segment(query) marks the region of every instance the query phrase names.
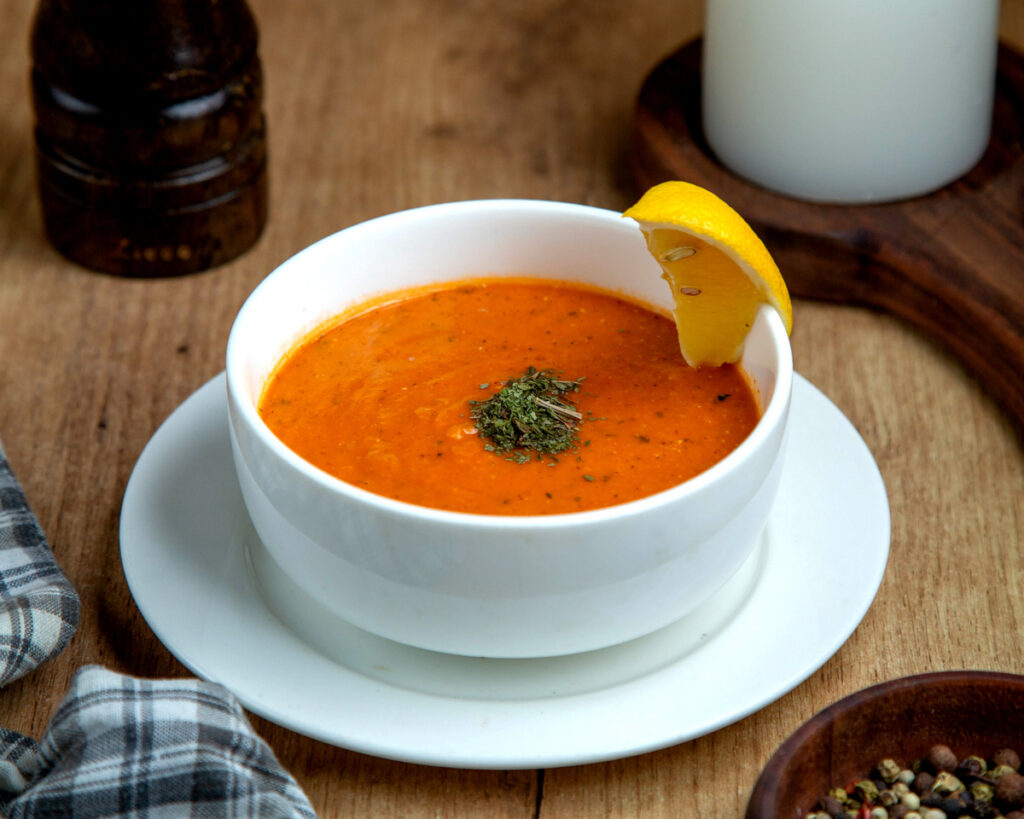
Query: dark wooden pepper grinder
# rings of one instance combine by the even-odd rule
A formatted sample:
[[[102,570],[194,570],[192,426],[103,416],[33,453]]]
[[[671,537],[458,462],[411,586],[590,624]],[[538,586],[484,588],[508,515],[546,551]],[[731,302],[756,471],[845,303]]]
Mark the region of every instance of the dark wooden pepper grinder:
[[[234,258],[257,241],[267,217],[266,141],[257,25],[245,0],[40,0],[31,32],[31,88],[36,121],[36,152],[40,200],[47,236],[62,254],[88,268],[126,276],[149,277],[177,275],[204,270]]]

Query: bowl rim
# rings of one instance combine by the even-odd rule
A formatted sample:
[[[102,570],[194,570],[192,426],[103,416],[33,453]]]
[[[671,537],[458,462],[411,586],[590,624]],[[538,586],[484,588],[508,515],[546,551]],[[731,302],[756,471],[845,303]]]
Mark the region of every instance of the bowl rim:
[[[307,256],[320,252],[324,245],[351,239],[355,233],[377,231],[405,220],[449,214],[493,212],[513,217],[520,213],[542,213],[546,211],[604,221],[616,229],[632,221],[615,211],[576,203],[527,199],[480,199],[439,203],[393,212],[352,224],[322,238],[285,259],[261,280],[246,298],[231,325],[226,350],[226,381],[229,401],[252,432],[285,466],[322,488],[386,513],[415,518],[425,522],[471,525],[487,529],[525,529],[591,525],[628,518],[705,491],[722,480],[751,455],[786,421],[794,379],[792,348],[781,317],[767,304],[760,305],[754,324],[763,320],[777,350],[778,369],[772,396],[763,407],[761,417],[749,435],[720,461],[692,478],[660,492],[620,504],[577,512],[533,515],[496,515],[439,509],[398,500],[357,487],[320,469],[291,450],[268,428],[241,386],[242,343],[239,337],[248,312],[252,312],[273,280],[286,275]]]
[[[812,715],[782,742],[766,763],[755,784],[748,801],[745,819],[776,819],[774,808],[785,780],[783,774],[797,750],[826,725],[837,722],[840,718],[870,705],[876,700],[897,691],[909,689],[940,688],[951,683],[976,683],[980,685],[993,685],[1012,684],[1024,691],[1024,675],[1005,671],[974,669],[954,669],[918,673],[879,682],[851,692]]]

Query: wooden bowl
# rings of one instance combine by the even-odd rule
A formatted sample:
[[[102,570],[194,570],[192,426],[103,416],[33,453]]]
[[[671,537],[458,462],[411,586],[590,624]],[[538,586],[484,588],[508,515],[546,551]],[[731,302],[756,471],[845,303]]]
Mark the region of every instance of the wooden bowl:
[[[999,672],[954,671],[923,674],[889,681],[853,693],[812,717],[780,746],[759,777],[748,804],[746,819],[798,819],[811,813],[817,801],[831,789],[866,777],[879,761],[888,757],[908,766],[935,744],[947,744],[961,759],[972,753],[986,758],[1001,747],[1010,747],[1024,754],[1024,676]]]

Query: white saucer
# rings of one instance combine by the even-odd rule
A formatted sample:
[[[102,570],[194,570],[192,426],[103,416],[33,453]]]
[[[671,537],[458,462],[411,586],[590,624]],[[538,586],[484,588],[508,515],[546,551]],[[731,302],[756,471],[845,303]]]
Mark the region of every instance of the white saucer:
[[[300,628],[299,613],[276,604],[277,619],[260,593],[257,574],[274,601],[282,579],[270,568],[245,512],[231,461],[223,374],[204,385],[166,420],[141,454],[125,492],[120,527],[122,565],[135,602],[161,642],[197,675],[224,684],[253,712],[306,736],[373,755],[418,763],[468,768],[513,769],[579,764],[629,756],[696,738],[744,717],[785,694],[825,663],[859,624],[878,590],[888,555],[890,530],[888,501],[878,467],[854,427],[828,399],[801,376],[795,379],[787,458],[776,507],[760,549],[719,595],[686,620],[631,643],[582,655],[536,660],[490,660],[448,656],[397,645],[341,623],[332,644],[312,647],[281,622]],[[850,565],[857,565],[857,583],[849,582]]]

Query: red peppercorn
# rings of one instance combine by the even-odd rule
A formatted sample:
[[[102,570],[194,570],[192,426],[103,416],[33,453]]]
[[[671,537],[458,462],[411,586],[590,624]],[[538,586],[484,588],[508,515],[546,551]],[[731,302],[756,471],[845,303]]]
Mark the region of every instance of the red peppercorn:
[[[958,759],[951,749],[945,745],[934,745],[928,751],[924,759],[933,772],[937,773],[943,771],[951,772],[955,770],[958,763]]]
[[[1014,749],[1008,748],[1003,748],[998,750],[993,754],[992,761],[993,767],[1000,765],[1007,765],[1011,767],[1015,770],[1019,770],[1021,766],[1021,761],[1020,757]]]

